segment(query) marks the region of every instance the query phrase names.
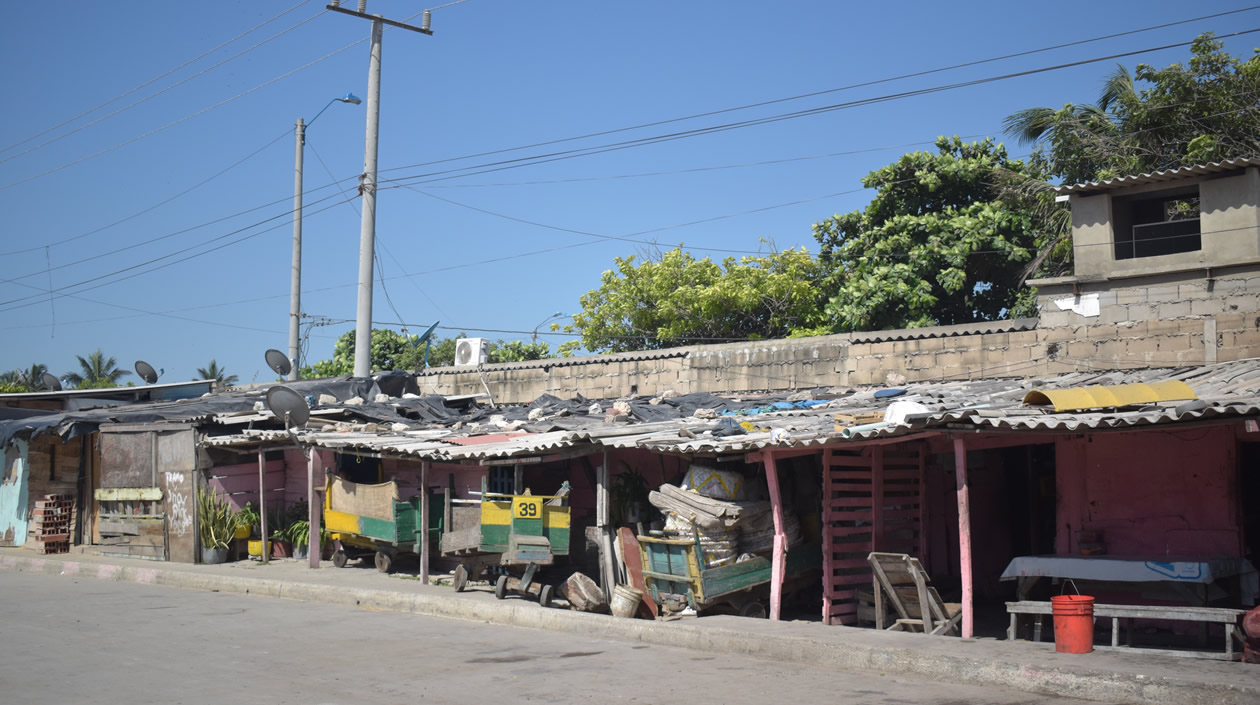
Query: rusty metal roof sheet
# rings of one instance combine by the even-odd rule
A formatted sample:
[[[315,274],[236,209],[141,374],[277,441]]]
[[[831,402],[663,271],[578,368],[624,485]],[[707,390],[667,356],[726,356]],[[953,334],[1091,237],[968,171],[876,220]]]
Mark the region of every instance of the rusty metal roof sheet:
[[[1188,166],[1105,180],[1055,187],[1054,192],[1062,194],[1073,194],[1104,191],[1127,187],[1182,179],[1187,177],[1225,173],[1260,165],[1260,158],[1239,158],[1204,164]]]

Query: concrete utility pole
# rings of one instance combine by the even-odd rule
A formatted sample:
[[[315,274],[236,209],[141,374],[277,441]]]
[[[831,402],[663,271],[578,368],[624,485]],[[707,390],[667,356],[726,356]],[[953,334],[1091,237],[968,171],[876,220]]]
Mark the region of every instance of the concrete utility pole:
[[[296,140],[294,210],[289,331],[289,357],[292,366],[287,380],[294,381],[299,380],[300,352],[300,301],[302,254],[303,169],[304,153],[305,125],[302,117],[296,120]]]
[[[303,178],[305,133],[308,126],[301,117],[296,120],[295,183],[293,217],[293,247],[291,271],[290,321],[289,332],[289,356],[292,367],[288,377],[291,382],[299,379],[300,357],[300,330],[301,304],[300,300],[302,255]],[[335,102],[359,105],[362,101],[349,92],[345,96],[331,99],[312,119],[309,125],[313,124],[323,112]]]
[[[370,375],[371,328],[374,276],[373,269],[376,209],[377,158],[378,150],[380,82],[383,24],[430,35],[430,13],[425,10],[422,28],[366,14],[366,0],[359,0],[357,12],[341,8],[339,0],[335,0],[326,9],[372,21],[365,145],[365,159],[361,185],[362,207],[359,273],[357,296],[354,377],[366,377]]]

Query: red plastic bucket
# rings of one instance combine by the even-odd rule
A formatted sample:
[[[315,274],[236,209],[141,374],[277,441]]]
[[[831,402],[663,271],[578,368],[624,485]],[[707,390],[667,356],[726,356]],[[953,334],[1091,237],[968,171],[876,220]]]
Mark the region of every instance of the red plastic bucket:
[[[1093,628],[1094,598],[1090,596],[1072,595],[1051,596],[1052,612],[1054,619],[1054,632],[1056,652],[1080,654],[1093,652]]]

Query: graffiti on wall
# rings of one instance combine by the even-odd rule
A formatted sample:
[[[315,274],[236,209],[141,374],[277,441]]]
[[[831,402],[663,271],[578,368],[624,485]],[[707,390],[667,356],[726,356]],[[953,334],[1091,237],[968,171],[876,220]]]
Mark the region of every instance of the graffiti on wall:
[[[188,478],[184,472],[164,472],[166,487],[166,495],[169,500],[169,529],[174,535],[182,537],[192,530],[193,517],[187,492],[181,491]]]

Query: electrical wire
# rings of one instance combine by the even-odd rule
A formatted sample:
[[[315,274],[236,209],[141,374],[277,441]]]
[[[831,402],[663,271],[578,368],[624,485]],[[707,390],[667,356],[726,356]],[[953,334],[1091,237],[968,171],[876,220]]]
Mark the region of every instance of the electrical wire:
[[[0,187],[0,192],[60,171],[113,151],[156,134],[246,96],[344,52],[367,40],[361,39],[257,85],[240,93],[137,136],[123,141],[94,153],[4,185]]]
[[[239,160],[209,177],[155,204],[109,224],[81,234],[43,245],[0,253],[0,257],[27,253],[47,247],[54,247],[78,240],[104,231],[127,222],[148,213],[181,197],[225,174],[275,144],[281,139],[291,134],[292,130],[286,130],[271,141]],[[112,254],[124,250],[116,250],[108,254]],[[139,245],[148,244],[153,241],[148,241]],[[103,255],[99,255],[89,259],[95,259]],[[84,261],[80,260],[72,264]]]
[[[1260,9],[1259,5],[1116,33],[969,62],[864,82],[782,98],[711,111],[570,137],[462,156],[385,169],[380,173],[465,160],[603,136],[755,108],[864,87],[989,63],[1091,43],[1244,12]]]
[[[196,73],[161,89],[145,97],[89,122],[16,154],[0,159],[1,164],[38,150],[129,110],[197,78],[302,26],[322,15],[325,11],[321,12],[270,37]]]
[[[134,93],[164,78],[173,74],[256,31],[288,14],[304,4],[308,0],[301,1],[277,15],[179,65],[131,89],[77,115],[61,122],[35,134],[0,149],[0,154],[11,150],[78,120]]]
[[[884,95],[774,115],[612,143],[499,161],[468,167],[383,179],[377,183],[426,182],[437,176],[458,178],[618,151],[785,121],[941,92],[997,82],[1163,50],[1192,45],[1192,41],[1158,46],[983,78]],[[1226,38],[1260,32],[1259,27],[1220,36]]]

